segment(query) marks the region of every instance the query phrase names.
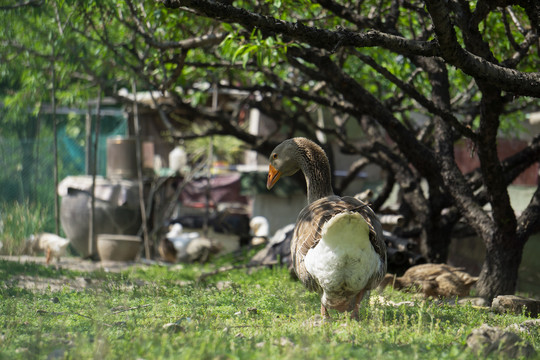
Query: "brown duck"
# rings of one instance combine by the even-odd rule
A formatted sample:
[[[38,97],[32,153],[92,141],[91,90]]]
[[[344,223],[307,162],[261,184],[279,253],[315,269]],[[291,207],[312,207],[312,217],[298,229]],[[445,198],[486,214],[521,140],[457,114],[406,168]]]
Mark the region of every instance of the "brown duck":
[[[396,289],[405,289],[422,292],[425,296],[442,297],[468,296],[472,286],[476,283],[478,278],[470,275],[461,268],[457,268],[446,264],[437,264],[429,263],[414,266],[410,268],[400,277],[391,274],[387,274],[381,284],[381,288],[389,285]]]
[[[306,138],[293,138],[284,141],[273,150],[270,156],[270,161],[267,188],[271,189],[281,176],[290,176],[301,170],[306,178],[308,204],[300,213],[297,219],[291,243],[292,262],[297,276],[308,289],[318,293],[321,298],[321,316],[329,317],[328,309],[335,309],[341,312],[349,311],[352,317],[357,318],[361,300],[369,295],[369,291],[378,286],[386,272],[386,250],[380,222],[367,204],[353,197],[341,197],[334,195],[331,185],[331,177],[329,161],[322,148]]]

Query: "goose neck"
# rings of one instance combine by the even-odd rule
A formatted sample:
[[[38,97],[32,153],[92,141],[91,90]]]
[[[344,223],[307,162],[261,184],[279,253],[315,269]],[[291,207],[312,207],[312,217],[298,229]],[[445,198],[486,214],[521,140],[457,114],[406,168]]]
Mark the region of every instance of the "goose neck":
[[[325,154],[319,154],[313,153],[302,157],[302,160],[300,164],[301,169],[304,174],[306,182],[308,203],[311,203],[321,198],[328,196],[333,195],[333,190],[331,184],[331,175],[330,166]]]

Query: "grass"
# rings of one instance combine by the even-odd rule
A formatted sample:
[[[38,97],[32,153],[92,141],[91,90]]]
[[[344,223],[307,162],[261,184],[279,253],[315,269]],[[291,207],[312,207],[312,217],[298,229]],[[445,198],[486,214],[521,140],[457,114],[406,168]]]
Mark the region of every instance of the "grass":
[[[332,313],[333,321],[322,323],[318,320],[319,302],[316,294],[309,293],[282,268],[260,269],[250,272],[245,269],[234,270],[208,277],[203,283],[195,281],[200,274],[236,260],[231,257],[217,260],[213,266],[187,265],[180,267],[150,266],[133,268],[121,273],[94,272],[82,273],[33,264],[18,264],[0,260],[0,278],[7,280],[0,284],[0,359],[44,359],[48,358],[89,359],[343,359],[352,358],[395,359],[477,359],[466,347],[466,339],[471,330],[484,323],[503,327],[528,320],[525,315],[501,315],[467,305],[457,307],[430,301],[415,300],[414,306],[391,306],[378,303],[364,308],[359,322],[351,320],[345,315]],[[17,286],[23,277],[42,278],[56,284],[64,282],[65,286],[52,286],[40,291]],[[395,302],[413,299],[413,295],[386,289],[382,296]],[[521,336],[540,351],[540,337],[537,329]],[[82,281],[87,287],[69,286],[70,281]],[[374,291],[372,298],[380,295]]]

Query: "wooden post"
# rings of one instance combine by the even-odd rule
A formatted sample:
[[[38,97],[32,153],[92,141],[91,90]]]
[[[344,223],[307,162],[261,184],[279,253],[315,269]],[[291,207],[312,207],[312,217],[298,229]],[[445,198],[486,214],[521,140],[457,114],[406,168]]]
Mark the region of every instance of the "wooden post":
[[[91,108],[88,104],[85,119],[85,174],[88,175],[92,174],[91,166],[92,167],[91,161],[92,143],[92,137],[91,135],[92,127]]]
[[[93,245],[96,241],[95,214],[95,186],[97,170],[97,161],[98,149],[100,126],[100,118],[102,90],[101,85],[99,85],[98,96],[96,107],[95,135],[93,146],[92,159],[92,172],[91,170],[92,177],[91,194],[90,198],[89,227],[88,250],[89,256],[93,256]]]
[[[137,100],[136,96],[137,90],[135,80],[132,80],[132,90],[134,98],[133,101],[133,105],[134,127],[136,139],[136,147],[137,169],[138,178],[139,196],[140,209],[141,215],[143,235],[145,252],[145,256],[148,261],[150,258],[150,253],[147,218],[144,196],[143,171],[142,141],[141,138],[141,129],[139,121]]]
[[[54,53],[55,55],[54,40],[53,43],[53,56],[51,73],[52,79],[51,101],[52,109],[53,135],[53,149],[54,165],[53,169],[54,187],[54,204],[55,226],[55,233],[59,236],[59,209],[58,184],[58,139],[57,132],[56,109],[56,100],[55,102],[56,85],[55,76],[56,78],[55,66]]]

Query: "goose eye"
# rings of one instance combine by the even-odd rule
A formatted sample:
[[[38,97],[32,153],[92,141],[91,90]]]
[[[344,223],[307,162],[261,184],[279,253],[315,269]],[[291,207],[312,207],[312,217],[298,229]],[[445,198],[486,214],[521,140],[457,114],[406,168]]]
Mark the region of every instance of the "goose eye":
[[[274,153],[272,156],[273,159],[277,159],[278,157],[277,153]]]

